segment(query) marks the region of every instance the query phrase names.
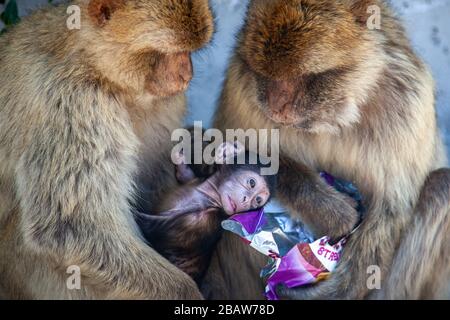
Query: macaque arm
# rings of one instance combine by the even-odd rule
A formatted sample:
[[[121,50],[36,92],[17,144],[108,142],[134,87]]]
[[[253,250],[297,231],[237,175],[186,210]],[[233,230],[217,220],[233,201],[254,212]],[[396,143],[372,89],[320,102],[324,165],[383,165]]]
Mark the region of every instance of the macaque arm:
[[[156,236],[160,230],[167,228],[168,223],[172,217],[165,215],[152,215],[140,213],[136,213],[135,216],[137,222],[145,236],[150,242],[151,236]]]
[[[209,177],[215,173],[217,169],[215,164],[207,164],[202,161],[202,163],[193,163],[187,166],[191,170],[195,178],[205,179]],[[190,132],[191,140],[191,159],[195,159],[195,143],[196,145],[195,138],[196,138],[195,131],[196,129],[193,127],[189,127],[188,130]],[[202,144],[201,151],[201,159],[203,159],[203,154],[204,150],[209,143],[210,142],[204,141],[198,141]],[[202,131],[202,138],[205,132],[206,131]]]
[[[196,179],[196,177],[193,171],[188,165],[183,163],[184,164],[180,164],[176,165],[176,175],[177,181],[181,184],[187,184],[191,182]]]
[[[33,138],[20,158],[16,172],[16,181],[22,216],[21,220],[26,242],[36,252],[54,259],[62,269],[74,264],[80,267],[84,285],[104,288],[109,298],[200,298],[194,283],[183,273],[171,265],[151,248],[146,245],[140,236],[130,208],[133,188],[132,175],[134,168],[135,148],[132,137],[133,133],[127,122],[118,117],[111,117],[103,115],[110,108],[119,108],[109,99],[102,97],[103,105],[95,101],[79,101],[74,97],[60,100],[69,102],[59,104],[57,109],[48,111],[48,119],[45,125],[29,128]],[[64,121],[52,119],[50,113],[65,113]],[[167,288],[163,292],[157,288]],[[99,127],[107,130],[98,131]]]
[[[182,225],[185,224],[187,228],[186,219],[187,215],[192,214],[187,210],[185,211],[169,211],[158,213],[157,215],[153,215],[140,213],[136,213],[135,216],[136,220],[144,235],[147,240],[151,245],[154,241],[158,241],[166,238],[171,236],[168,234],[174,234],[177,232],[174,230],[179,228],[180,234],[184,231]]]
[[[183,148],[177,154],[175,154],[175,162],[176,160],[175,169],[175,174],[177,181],[181,184],[187,184],[192,181],[196,179],[196,176],[192,169],[191,169],[187,163]]]
[[[308,225],[316,237],[329,236],[334,240],[338,239],[346,235],[353,230],[359,220],[359,214],[355,209],[356,203],[349,197],[338,192],[324,182],[318,173],[286,157],[280,156],[280,167],[278,181],[277,196],[280,200],[294,215],[298,215],[306,225]]]

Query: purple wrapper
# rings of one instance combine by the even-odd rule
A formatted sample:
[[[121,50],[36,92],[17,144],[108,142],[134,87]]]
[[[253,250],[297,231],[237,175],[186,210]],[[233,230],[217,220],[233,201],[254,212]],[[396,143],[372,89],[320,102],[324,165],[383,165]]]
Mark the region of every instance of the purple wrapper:
[[[293,288],[315,283],[328,275],[335,267],[340,257],[341,245],[332,246],[328,244],[328,238],[325,237],[310,244],[306,243],[299,244],[294,247],[284,256],[275,261],[276,267],[274,273],[267,279],[266,296],[269,300],[277,300],[279,299],[276,293],[277,286],[282,285],[289,288]]]
[[[230,220],[233,220],[240,223],[249,234],[251,234],[255,233],[258,228],[266,223],[266,220],[264,214],[264,209],[259,209],[261,210],[249,212],[244,214],[237,214],[230,218]]]
[[[286,256],[281,258],[279,262],[279,265],[276,271],[267,281],[266,296],[268,300],[277,300],[279,299],[276,293],[276,287],[280,284],[284,284],[286,287],[291,288],[313,283],[317,279],[312,275],[314,273],[304,272],[304,267],[307,263],[297,248],[295,246]]]

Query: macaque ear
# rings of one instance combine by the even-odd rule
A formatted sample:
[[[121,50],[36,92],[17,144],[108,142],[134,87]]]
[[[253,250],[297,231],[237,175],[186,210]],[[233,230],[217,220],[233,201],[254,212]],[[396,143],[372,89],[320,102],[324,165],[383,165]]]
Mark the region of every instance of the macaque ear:
[[[351,11],[355,17],[355,20],[359,23],[363,25],[366,25],[369,18],[373,13],[373,11],[377,9],[380,10],[381,6],[378,0],[347,0],[348,3]]]
[[[108,20],[110,20],[113,13],[120,8],[124,7],[125,3],[125,0],[90,0],[88,7],[88,13],[93,22],[100,27],[106,24]]]
[[[233,142],[235,143],[229,142],[225,142],[220,145],[216,150],[215,157],[215,163],[218,164],[225,164],[227,160],[227,159],[232,158],[245,151],[245,149],[243,145],[238,141]]]

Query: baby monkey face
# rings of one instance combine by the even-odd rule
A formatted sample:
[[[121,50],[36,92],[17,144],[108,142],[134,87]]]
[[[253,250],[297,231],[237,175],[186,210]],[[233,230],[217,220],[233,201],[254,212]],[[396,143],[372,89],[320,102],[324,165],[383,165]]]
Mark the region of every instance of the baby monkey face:
[[[223,209],[227,215],[231,215],[257,209],[263,207],[268,202],[270,195],[269,188],[266,181],[263,177],[252,171],[242,170],[237,170],[225,179],[224,180],[219,187],[219,192],[221,199]]]

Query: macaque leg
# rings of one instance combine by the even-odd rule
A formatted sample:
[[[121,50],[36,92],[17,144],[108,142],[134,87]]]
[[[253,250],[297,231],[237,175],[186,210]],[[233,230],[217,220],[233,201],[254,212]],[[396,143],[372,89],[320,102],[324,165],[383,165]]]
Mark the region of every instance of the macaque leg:
[[[226,164],[227,160],[227,159],[232,158],[245,151],[245,148],[239,141],[231,142],[228,141],[223,143],[217,148],[215,156],[215,163],[220,164]]]
[[[179,183],[184,184],[189,182],[196,178],[206,179],[212,175],[217,171],[217,164],[225,164],[227,159],[245,151],[244,147],[237,141],[235,142],[225,142],[218,146],[214,159],[214,164],[207,164],[205,163],[186,165],[185,155],[183,150],[176,156],[177,162],[182,164],[176,166],[176,176]],[[194,150],[194,144],[195,142],[192,138],[191,145],[191,150]],[[203,141],[202,152],[203,153],[204,148],[209,144]],[[193,136],[194,129],[190,127],[191,136]],[[191,155],[193,159],[193,154],[191,154]]]
[[[210,265],[200,287],[200,290],[205,298],[211,300],[264,300],[264,284],[259,275],[261,270],[268,262],[267,258],[246,244],[238,237],[238,236],[225,232],[212,256]]]
[[[176,178],[181,184],[185,184],[190,182],[197,177],[194,171],[190,166],[186,164],[186,157],[182,148],[179,153],[175,155],[177,165],[176,166]],[[243,147],[237,142],[233,143],[229,142],[223,142],[217,149],[216,154],[214,159],[216,164],[222,164],[226,163],[227,159],[235,156],[239,153],[244,151]],[[209,165],[203,164],[194,164],[200,166],[207,166]],[[192,149],[194,146],[192,140]]]
[[[450,266],[450,169],[442,169],[432,173],[427,180],[421,193],[414,217],[414,222],[407,231],[397,252],[391,270],[382,291],[374,296],[385,299],[432,299],[448,297],[449,292]]]
[[[203,172],[209,172],[208,176],[201,174],[197,175],[192,168],[196,168],[188,165],[186,160],[186,156],[183,149],[181,149],[180,152],[175,155],[175,164],[176,177],[179,183],[186,184],[197,178],[206,178],[214,172],[213,164],[209,170],[205,168],[209,166],[203,163],[201,164],[195,164],[192,166],[204,166]],[[227,159],[235,157],[238,154],[245,151],[244,147],[237,141],[233,143],[231,142],[224,142],[217,148],[214,160],[214,164],[226,164]],[[192,141],[192,148],[194,148],[194,141]]]

